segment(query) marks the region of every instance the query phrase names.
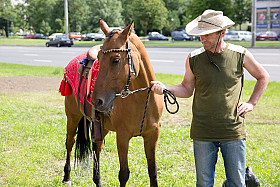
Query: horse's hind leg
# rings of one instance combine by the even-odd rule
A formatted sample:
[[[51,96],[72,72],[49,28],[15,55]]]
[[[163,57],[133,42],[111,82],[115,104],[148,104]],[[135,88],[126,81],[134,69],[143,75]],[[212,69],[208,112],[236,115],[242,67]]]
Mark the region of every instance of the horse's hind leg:
[[[101,182],[100,167],[100,154],[103,146],[103,142],[104,138],[103,139],[103,140],[99,142],[93,142],[93,157],[94,161],[93,174],[93,180],[97,187],[103,187],[103,186]],[[104,128],[105,133],[104,131],[104,137],[107,135],[108,131],[105,129]]]
[[[156,148],[159,135],[159,130],[157,127],[154,132],[149,134],[144,137],[144,142],[145,152],[148,164],[148,171],[150,179],[150,186],[153,187],[158,187],[157,174],[156,154]]]
[[[78,111],[77,103],[75,97],[73,93],[72,95],[68,96],[65,97],[65,110],[67,118],[67,135],[66,142],[67,156],[65,165],[64,170],[64,177],[63,182],[65,182],[66,183],[71,181],[70,176],[71,167],[70,164],[71,153],[73,146],[75,142],[75,137],[78,124],[83,115],[79,112]]]

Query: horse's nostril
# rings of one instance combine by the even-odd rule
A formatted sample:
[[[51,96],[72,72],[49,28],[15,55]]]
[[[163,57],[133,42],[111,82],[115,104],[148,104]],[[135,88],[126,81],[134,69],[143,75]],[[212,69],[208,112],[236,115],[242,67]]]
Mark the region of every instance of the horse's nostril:
[[[98,99],[95,104],[96,104],[96,107],[99,107],[103,105],[103,101],[100,99]]]

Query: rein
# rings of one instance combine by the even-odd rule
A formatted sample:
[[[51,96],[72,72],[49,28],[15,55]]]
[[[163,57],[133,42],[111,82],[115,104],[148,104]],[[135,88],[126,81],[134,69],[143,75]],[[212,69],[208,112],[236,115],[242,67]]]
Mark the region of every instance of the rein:
[[[148,90],[145,108],[142,120],[140,132],[140,136],[142,136],[142,134],[143,126],[146,114],[149,98],[152,86],[146,87],[147,88],[142,88],[132,91],[129,90],[129,84],[131,80],[131,73],[133,73],[136,77],[137,75],[136,69],[135,67],[132,56],[131,49],[129,43],[129,39],[127,39],[127,49],[113,49],[105,50],[101,47],[102,52],[105,54],[105,53],[114,52],[128,52],[128,57],[129,73],[127,81],[125,86],[123,90],[119,93],[115,94],[115,96],[120,96],[121,98],[125,98],[132,94]],[[179,105],[176,99],[176,96],[170,91],[166,89],[163,90],[164,97],[164,101],[166,109],[170,114],[174,114],[178,112],[179,110]],[[167,102],[171,105],[177,104],[176,105],[176,109],[174,112],[169,110],[167,103]]]

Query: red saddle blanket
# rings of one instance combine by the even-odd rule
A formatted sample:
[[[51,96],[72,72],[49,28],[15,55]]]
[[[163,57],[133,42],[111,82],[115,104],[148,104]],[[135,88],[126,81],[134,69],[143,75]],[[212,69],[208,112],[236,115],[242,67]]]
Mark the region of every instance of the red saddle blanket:
[[[72,91],[75,96],[77,99],[78,93],[78,88],[80,79],[80,75],[78,72],[79,66],[81,65],[80,62],[83,59],[87,57],[87,52],[85,52],[72,59],[69,63],[64,69],[64,77],[60,85],[59,92],[60,92],[62,96],[67,96],[72,94]],[[92,67],[90,71],[84,87],[84,92],[83,89],[84,82],[85,80],[83,76],[81,81],[80,88],[79,99],[80,103],[84,104],[83,99],[83,92],[86,97],[87,101],[91,104],[91,97],[98,74],[99,68],[99,61],[96,59],[94,62]]]

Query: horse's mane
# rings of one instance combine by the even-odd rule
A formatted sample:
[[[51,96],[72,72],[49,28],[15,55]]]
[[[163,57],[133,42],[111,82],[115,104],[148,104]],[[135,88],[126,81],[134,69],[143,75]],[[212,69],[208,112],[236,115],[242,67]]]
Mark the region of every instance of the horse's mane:
[[[111,32],[106,35],[106,37],[110,37],[111,38],[116,32],[117,31],[122,31],[119,29],[113,29]]]

